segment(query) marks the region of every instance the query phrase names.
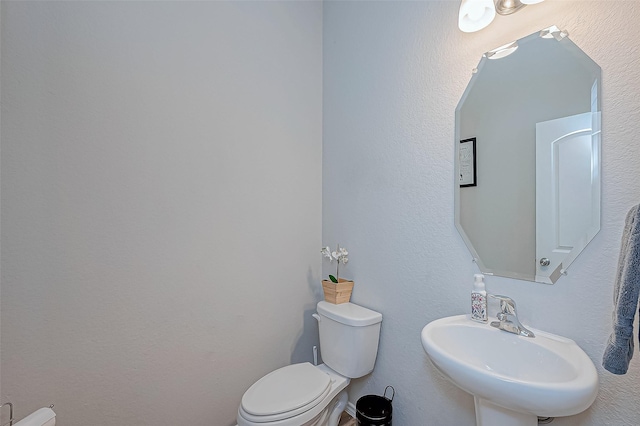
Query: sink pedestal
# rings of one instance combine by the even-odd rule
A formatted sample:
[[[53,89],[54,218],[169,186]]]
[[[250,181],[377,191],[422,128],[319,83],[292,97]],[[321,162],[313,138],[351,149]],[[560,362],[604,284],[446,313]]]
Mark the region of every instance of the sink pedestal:
[[[498,406],[488,401],[475,396],[474,396],[476,419],[476,426],[538,426],[538,418],[536,415],[521,413]]]

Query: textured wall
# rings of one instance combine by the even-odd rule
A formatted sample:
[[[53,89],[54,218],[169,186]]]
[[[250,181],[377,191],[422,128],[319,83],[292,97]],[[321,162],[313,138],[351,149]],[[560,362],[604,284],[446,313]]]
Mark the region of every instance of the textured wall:
[[[394,425],[474,425],[473,399],[446,381],[434,370],[421,347],[419,333],[425,324],[437,318],[468,311],[472,277],[477,270],[453,223],[453,179],[454,111],[481,53],[554,24],[567,29],[573,41],[603,68],[603,163],[602,230],[569,269],[569,274],[552,286],[496,277],[487,277],[488,291],[510,295],[518,302],[523,323],[575,339],[600,369],[600,393],[592,408],[577,416],[555,420],[554,425],[640,425],[640,357],[637,353],[628,375],[620,377],[601,370],[600,361],[609,332],[613,280],[625,213],[640,200],[640,145],[635,141],[640,131],[640,61],[639,2],[577,2],[549,0],[508,17],[497,17],[492,25],[479,33],[463,34],[456,26],[459,2],[325,2],[324,13],[323,243],[340,242],[350,250],[350,261],[344,274],[356,280],[353,301],[384,313],[378,362],[373,374],[353,383],[350,399],[354,403],[361,394],[381,393],[387,384],[395,385]]]
[[[19,418],[39,407],[55,403],[59,423],[66,426],[233,425],[243,390],[265,373],[294,361],[309,360],[318,329],[310,314],[320,296],[321,174],[322,7],[320,3],[180,2],[2,2],[2,401],[13,401]]]

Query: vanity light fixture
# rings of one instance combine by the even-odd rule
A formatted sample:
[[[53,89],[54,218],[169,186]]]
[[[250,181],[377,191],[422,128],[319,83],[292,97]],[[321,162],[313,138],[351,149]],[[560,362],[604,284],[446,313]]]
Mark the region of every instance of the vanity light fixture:
[[[495,17],[496,13],[502,15],[509,15],[521,9],[527,5],[539,3],[545,0],[462,0],[459,12],[459,19],[458,21],[459,29],[464,32],[473,32],[478,31],[486,27],[492,22]]]

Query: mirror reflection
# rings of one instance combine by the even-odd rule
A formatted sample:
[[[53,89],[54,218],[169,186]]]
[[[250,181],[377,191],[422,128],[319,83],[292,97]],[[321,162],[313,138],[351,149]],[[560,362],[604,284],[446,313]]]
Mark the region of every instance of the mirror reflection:
[[[600,229],[600,67],[569,39],[565,33],[554,26],[484,54],[456,109],[456,168],[455,199],[456,225],[483,273],[546,283],[555,283]]]

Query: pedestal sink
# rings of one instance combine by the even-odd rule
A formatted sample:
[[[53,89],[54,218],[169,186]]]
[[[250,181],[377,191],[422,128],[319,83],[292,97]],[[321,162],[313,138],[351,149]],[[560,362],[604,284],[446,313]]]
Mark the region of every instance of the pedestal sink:
[[[596,398],[598,387],[597,372],[591,360],[573,340],[534,329],[535,338],[524,337],[494,328],[487,324],[471,321],[468,315],[460,315],[435,320],[424,327],[421,334],[423,347],[436,368],[457,386],[473,395],[475,401],[477,426],[537,426],[537,417],[557,417],[574,415],[587,409]]]

